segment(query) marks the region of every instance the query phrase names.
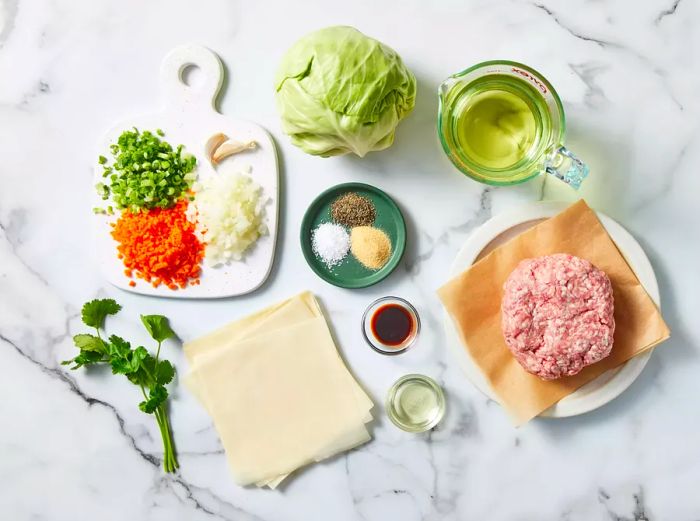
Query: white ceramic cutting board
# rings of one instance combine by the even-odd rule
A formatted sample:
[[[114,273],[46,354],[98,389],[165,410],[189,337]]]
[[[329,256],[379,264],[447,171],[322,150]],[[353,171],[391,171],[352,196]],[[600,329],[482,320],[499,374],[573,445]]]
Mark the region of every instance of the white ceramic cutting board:
[[[205,259],[199,285],[189,286],[185,289],[171,290],[162,285],[158,289],[135,277],[136,287],[129,286],[130,279],[124,275],[124,266],[117,256],[117,244],[110,235],[110,223],[116,220],[117,216],[94,215],[94,232],[100,268],[109,282],[122,289],[142,294],[180,298],[218,298],[244,294],[259,288],[269,275],[273,263],[278,221],[278,165],[274,142],[266,131],[255,123],[225,117],[215,110],[215,102],[224,79],[224,69],[219,57],[209,49],[199,46],[187,45],[176,48],[167,55],[161,66],[160,81],[163,93],[163,111],[130,119],[119,124],[106,134],[95,155],[94,183],[102,181],[102,166],[96,162],[99,155],[111,158],[109,147],[125,129],[135,127],[142,131],[161,129],[166,133],[163,139],[175,147],[183,143],[185,151],[197,157],[196,172],[201,179],[231,170],[237,171],[250,166],[253,180],[263,187],[265,197],[269,200],[266,209],[266,223],[270,234],[260,238],[248,251],[242,261],[216,267],[207,266]],[[231,156],[222,161],[215,171],[205,153],[205,144],[208,138],[219,131],[238,141],[254,140],[258,145],[256,149]],[[190,66],[199,68],[199,81],[190,87],[183,78],[183,72]],[[102,207],[107,205],[95,192],[93,206]]]

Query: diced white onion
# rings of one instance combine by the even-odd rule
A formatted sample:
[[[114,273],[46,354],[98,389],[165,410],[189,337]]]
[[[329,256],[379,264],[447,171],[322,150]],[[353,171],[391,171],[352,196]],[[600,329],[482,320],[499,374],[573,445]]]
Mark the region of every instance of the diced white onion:
[[[188,207],[187,212],[188,219],[195,224],[197,237],[205,244],[205,262],[213,266],[231,261],[241,260],[246,250],[257,241],[259,237],[268,233],[265,221],[265,205],[267,201],[263,197],[263,189],[246,173],[228,172],[201,179],[191,187],[196,195]]]

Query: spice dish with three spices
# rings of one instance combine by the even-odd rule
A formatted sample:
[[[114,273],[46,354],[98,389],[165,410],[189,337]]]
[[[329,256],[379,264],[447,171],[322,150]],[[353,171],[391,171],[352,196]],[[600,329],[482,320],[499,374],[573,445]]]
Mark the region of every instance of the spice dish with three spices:
[[[333,187],[319,195],[310,205],[303,220],[301,233],[302,249],[309,265],[321,278],[335,285],[352,288],[365,287],[378,282],[390,274],[400,260],[405,246],[405,225],[400,210],[390,197],[375,187],[359,183],[349,183]]]
[[[385,232],[373,226],[376,216],[376,209],[373,203],[367,198],[354,192],[348,192],[335,199],[331,205],[331,216],[335,223],[326,222],[319,224],[314,230],[312,236],[312,244],[314,253],[330,268],[342,262],[349,252],[366,268],[372,270],[377,270],[383,267],[391,256],[391,241]],[[350,234],[346,231],[345,227],[350,228]]]

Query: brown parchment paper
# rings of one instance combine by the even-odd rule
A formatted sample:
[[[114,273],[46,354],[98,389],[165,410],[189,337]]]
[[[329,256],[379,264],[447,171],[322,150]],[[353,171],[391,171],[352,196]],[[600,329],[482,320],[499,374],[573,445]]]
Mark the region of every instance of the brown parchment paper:
[[[516,425],[523,424],[591,380],[668,338],[670,333],[658,309],[620,253],[594,212],[581,200],[557,215],[533,227],[500,246],[439,289],[438,294],[455,323],[463,341],[463,347],[467,349]],[[500,308],[504,281],[521,260],[555,253],[567,253],[586,259],[607,273],[611,281],[614,295],[614,314],[616,325],[612,352],[607,358],[586,368],[576,375],[547,382],[526,372],[509,352],[502,335]]]

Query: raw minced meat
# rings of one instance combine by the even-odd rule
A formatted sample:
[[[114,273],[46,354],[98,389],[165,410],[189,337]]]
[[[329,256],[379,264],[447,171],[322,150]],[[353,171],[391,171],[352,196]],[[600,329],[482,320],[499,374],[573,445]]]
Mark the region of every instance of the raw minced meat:
[[[555,254],[532,259],[523,260],[510,275],[505,283],[502,304],[502,330],[509,349],[525,370],[546,380],[550,380],[579,373],[584,367],[606,358],[612,350],[615,325],[613,314],[614,308],[612,286],[607,275],[586,260],[567,254]]]

